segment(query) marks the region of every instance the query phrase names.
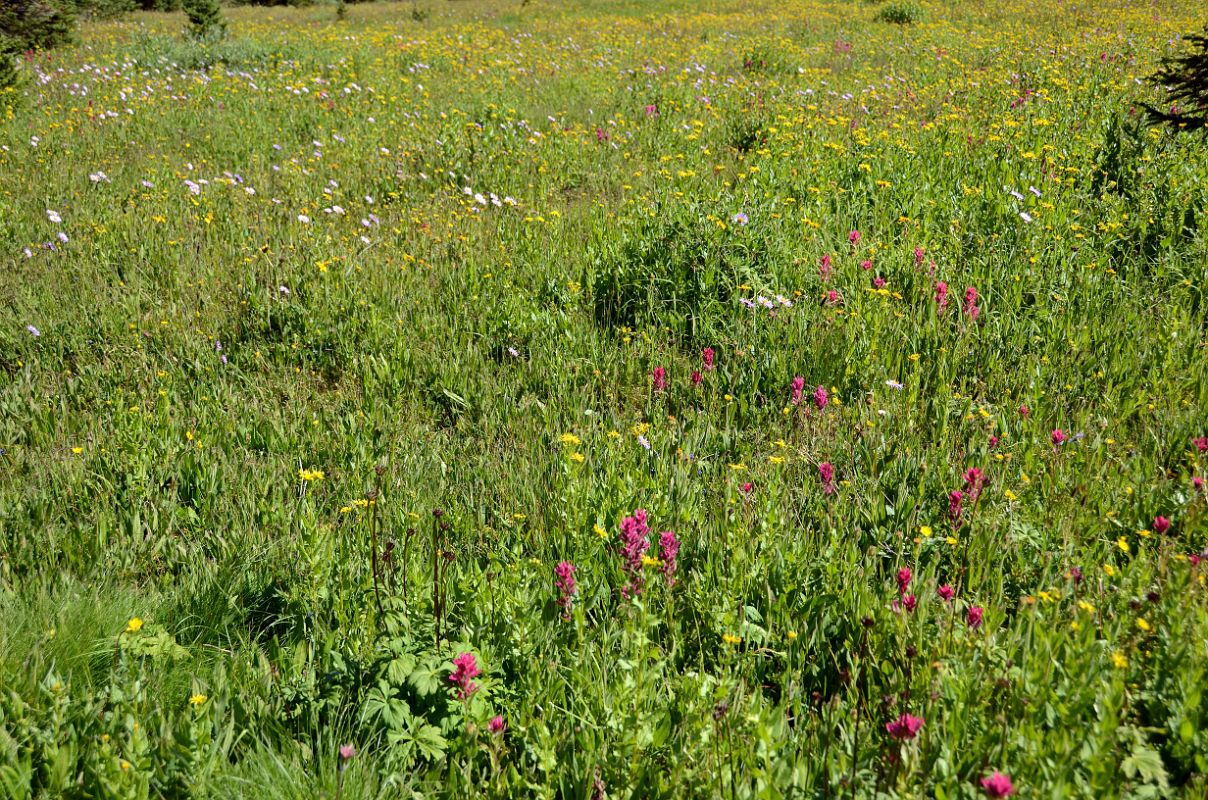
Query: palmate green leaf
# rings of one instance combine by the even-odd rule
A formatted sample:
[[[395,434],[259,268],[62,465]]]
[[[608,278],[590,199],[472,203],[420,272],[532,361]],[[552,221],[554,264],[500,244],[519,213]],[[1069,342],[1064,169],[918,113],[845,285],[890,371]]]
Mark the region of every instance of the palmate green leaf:
[[[1159,788],[1164,789],[1168,788],[1168,780],[1167,773],[1160,754],[1139,741],[1133,748],[1130,754],[1121,764],[1121,768],[1125,775],[1131,778],[1139,776],[1143,782],[1154,785]]]

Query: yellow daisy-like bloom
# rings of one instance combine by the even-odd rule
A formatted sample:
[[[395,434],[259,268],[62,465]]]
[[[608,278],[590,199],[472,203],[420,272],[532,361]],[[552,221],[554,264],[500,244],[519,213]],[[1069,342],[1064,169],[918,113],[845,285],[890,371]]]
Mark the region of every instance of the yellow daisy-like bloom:
[[[582,463],[585,461],[585,457],[582,453],[576,452],[570,455],[570,459],[578,463]]]
[[[300,469],[298,473],[300,479],[307,482],[311,482],[325,479],[325,473],[321,470]]]
[[[197,707],[203,705],[207,701],[208,697],[204,694],[195,694],[190,697],[189,701],[190,705]]]
[[[604,539],[608,538],[608,534],[606,530],[601,526],[598,523],[593,525],[593,531],[599,538]]]
[[[919,530],[921,536],[925,537],[929,537],[932,535],[933,531],[931,527],[926,525],[922,525]]]
[[[573,434],[571,433],[564,433],[559,437],[559,441],[565,445],[574,446],[581,444],[581,439]]]
[[[1148,632],[1152,630],[1152,625],[1148,621],[1143,618],[1137,618],[1136,623],[1137,627],[1144,632]]]
[[[133,617],[128,621],[125,632],[133,634],[139,632],[144,625],[144,621],[138,617]]]
[[[1103,569],[1104,573],[1109,577],[1113,577],[1115,574],[1115,568],[1110,564],[1104,564]]]
[[[1117,652],[1112,655],[1112,660],[1115,667],[1121,669],[1126,668],[1129,664],[1128,658],[1120,652]]]
[[[662,562],[658,559],[647,555],[642,555],[642,561],[643,565],[647,567],[656,567],[660,566]]]
[[[741,637],[735,635],[729,634],[725,634],[722,638],[723,642],[727,644],[734,645],[740,644],[742,640]]]
[[[1126,537],[1121,536],[1116,543],[1121,551],[1126,553],[1130,552],[1130,546]]]

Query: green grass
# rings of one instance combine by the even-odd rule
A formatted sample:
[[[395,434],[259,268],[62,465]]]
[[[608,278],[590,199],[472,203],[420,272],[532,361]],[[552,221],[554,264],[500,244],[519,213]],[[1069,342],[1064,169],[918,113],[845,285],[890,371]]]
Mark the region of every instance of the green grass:
[[[143,14],[85,26],[75,47],[21,62],[19,89],[0,95],[0,744],[0,797],[172,797],[979,797],[991,772],[1009,773],[1019,797],[1205,797],[1208,743],[1205,490],[1208,381],[1204,289],[1208,271],[1208,137],[1141,126],[1137,103],[1161,98],[1142,80],[1198,21],[1194,2],[1011,5],[926,2],[913,25],[885,23],[874,3],[495,2],[353,4],[340,22],[333,7],[226,9],[227,40],[188,41],[184,14]],[[640,596],[622,554],[622,520],[642,507],[650,516]],[[482,672],[465,698],[451,680],[455,656],[471,652]],[[575,591],[565,619],[553,570],[573,563]],[[924,720],[915,738],[897,740],[885,727],[905,713]],[[670,529],[680,544],[671,581],[659,535]]]

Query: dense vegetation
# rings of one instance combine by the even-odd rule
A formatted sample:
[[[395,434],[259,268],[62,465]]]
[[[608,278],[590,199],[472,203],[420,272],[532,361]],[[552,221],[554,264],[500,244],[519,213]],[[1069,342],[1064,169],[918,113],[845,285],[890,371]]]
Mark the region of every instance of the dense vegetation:
[[[1145,79],[1203,23],[1197,2],[755,2],[480,1],[220,10],[226,30],[186,33],[186,14],[141,13],[80,24],[73,45],[20,57],[15,86],[0,94],[0,797],[234,797],[1202,797],[1208,790],[1208,597],[1206,591],[1208,137],[1145,124],[1143,104],[1170,105]]]

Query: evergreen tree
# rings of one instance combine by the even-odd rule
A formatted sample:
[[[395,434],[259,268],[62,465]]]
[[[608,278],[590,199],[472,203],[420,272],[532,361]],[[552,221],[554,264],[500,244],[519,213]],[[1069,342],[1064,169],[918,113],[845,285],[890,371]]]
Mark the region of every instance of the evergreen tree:
[[[220,38],[225,35],[226,25],[218,0],[184,0],[183,7],[190,24],[190,33],[197,38]]]
[[[1159,70],[1148,79],[1150,83],[1167,89],[1170,106],[1164,111],[1144,103],[1151,123],[1166,123],[1186,131],[1196,130],[1208,131],[1208,27],[1203,34],[1190,34],[1184,38],[1193,46],[1190,52],[1164,59]]]
[[[0,5],[0,48],[10,54],[31,50],[44,50],[64,45],[71,40],[75,19],[75,6],[68,0],[1,0]]]

